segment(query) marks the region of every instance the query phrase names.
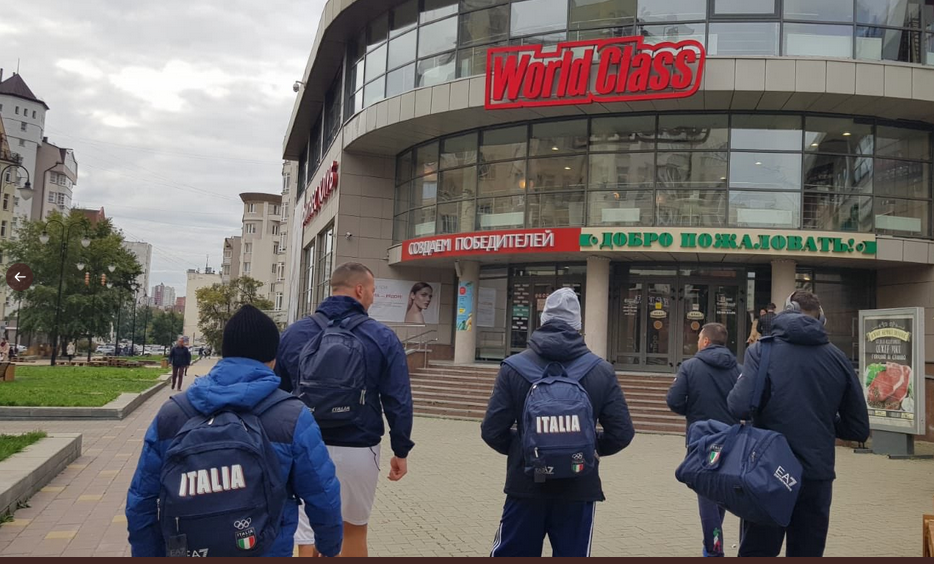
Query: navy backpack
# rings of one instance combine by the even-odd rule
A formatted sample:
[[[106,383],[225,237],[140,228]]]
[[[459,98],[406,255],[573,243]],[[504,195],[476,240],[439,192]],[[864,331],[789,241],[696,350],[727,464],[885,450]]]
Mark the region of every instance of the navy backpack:
[[[316,313],[310,317],[320,326],[321,330],[303,349],[299,358],[300,369],[297,381],[293,383],[293,391],[310,409],[320,427],[325,428],[339,427],[354,423],[365,405],[366,397],[366,347],[353,330],[371,318],[361,314],[341,319],[331,320],[321,313]]]
[[[187,419],[168,447],[160,478],[161,488],[158,504],[158,518],[169,556],[259,556],[271,548],[279,533],[280,523],[288,495],[282,479],[278,458],[259,419],[262,414],[280,403],[294,399],[290,394],[277,390],[249,411],[224,409],[207,416],[198,412],[185,395],[171,396]]]
[[[753,427],[752,422],[729,425],[713,420],[692,423],[688,433],[688,452],[675,474],[677,479],[702,496],[717,503],[740,518],[760,525],[788,527],[801,488],[802,466],[790,448],[784,436],[777,432]],[[768,382],[768,366],[773,337],[764,337],[759,340],[761,356],[753,394],[750,400],[750,412],[754,418],[758,411]]]
[[[532,351],[528,350],[503,361],[532,384],[523,406],[521,442],[526,474],[533,476],[536,482],[543,482],[549,479],[573,478],[590,473],[596,466],[596,426],[591,399],[579,381],[602,359],[590,352],[565,365],[558,362],[547,362]]]

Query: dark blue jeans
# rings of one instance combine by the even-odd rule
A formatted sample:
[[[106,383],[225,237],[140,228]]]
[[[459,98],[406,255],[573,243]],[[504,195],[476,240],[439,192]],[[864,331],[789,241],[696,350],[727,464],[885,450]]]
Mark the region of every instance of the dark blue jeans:
[[[719,557],[725,556],[723,550],[724,545],[722,524],[725,514],[725,510],[714,502],[708,499],[698,495],[698,504],[703,534],[704,552],[704,556]]]
[[[595,507],[595,502],[579,502],[552,500],[527,499],[507,497],[501,522],[495,538],[491,556],[498,557],[512,557],[516,556],[541,557],[544,538],[547,534],[555,557],[583,557],[590,556]]]
[[[803,479],[802,488],[795,506],[789,526],[785,528],[763,526],[743,521],[741,525],[741,540],[739,556],[755,556],[774,557],[779,555],[783,541],[786,541],[786,557],[819,557],[823,555],[829,526],[829,519],[832,496],[832,480],[815,481]]]

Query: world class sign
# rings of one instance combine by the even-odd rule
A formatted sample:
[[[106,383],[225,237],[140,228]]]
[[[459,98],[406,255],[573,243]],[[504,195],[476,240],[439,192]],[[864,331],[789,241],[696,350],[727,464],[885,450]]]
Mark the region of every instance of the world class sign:
[[[875,258],[877,244],[874,235],[862,235],[842,236],[838,233],[785,233],[761,230],[698,230],[694,229],[611,231],[595,229],[583,229],[580,236],[580,250],[619,251],[651,251],[762,254],[779,255],[829,254],[854,258]]]

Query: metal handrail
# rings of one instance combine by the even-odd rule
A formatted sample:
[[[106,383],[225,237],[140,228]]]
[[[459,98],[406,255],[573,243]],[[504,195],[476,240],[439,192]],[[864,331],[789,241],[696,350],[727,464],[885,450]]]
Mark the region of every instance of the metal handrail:
[[[401,343],[404,345],[408,345],[411,341],[415,340],[432,333],[436,333],[438,330],[432,329],[407,338]]]

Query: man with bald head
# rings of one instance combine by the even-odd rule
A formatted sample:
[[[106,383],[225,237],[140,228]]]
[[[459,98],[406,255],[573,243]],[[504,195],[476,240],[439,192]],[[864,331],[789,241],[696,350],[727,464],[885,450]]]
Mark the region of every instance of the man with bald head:
[[[323,421],[321,413],[317,414],[323,438],[335,466],[340,485],[344,526],[343,557],[367,556],[367,525],[375,498],[379,469],[381,436],[385,433],[382,416],[384,411],[390,427],[390,441],[393,454],[389,479],[396,482],[407,473],[406,457],[414,444],[411,440],[413,410],[406,356],[402,344],[391,329],[367,316],[374,299],[375,283],[373,274],[364,264],[349,262],[337,267],[330,276],[331,295],[320,304],[315,314],[297,321],[283,333],[279,346],[275,371],[280,376],[282,389],[299,394],[299,385],[334,378],[334,374],[314,374],[310,367],[315,366],[314,355],[326,353],[322,337],[327,326],[342,325],[363,345],[365,372],[361,406],[356,415],[345,422]],[[295,537],[300,556],[315,556],[313,533],[300,511],[300,523]]]

